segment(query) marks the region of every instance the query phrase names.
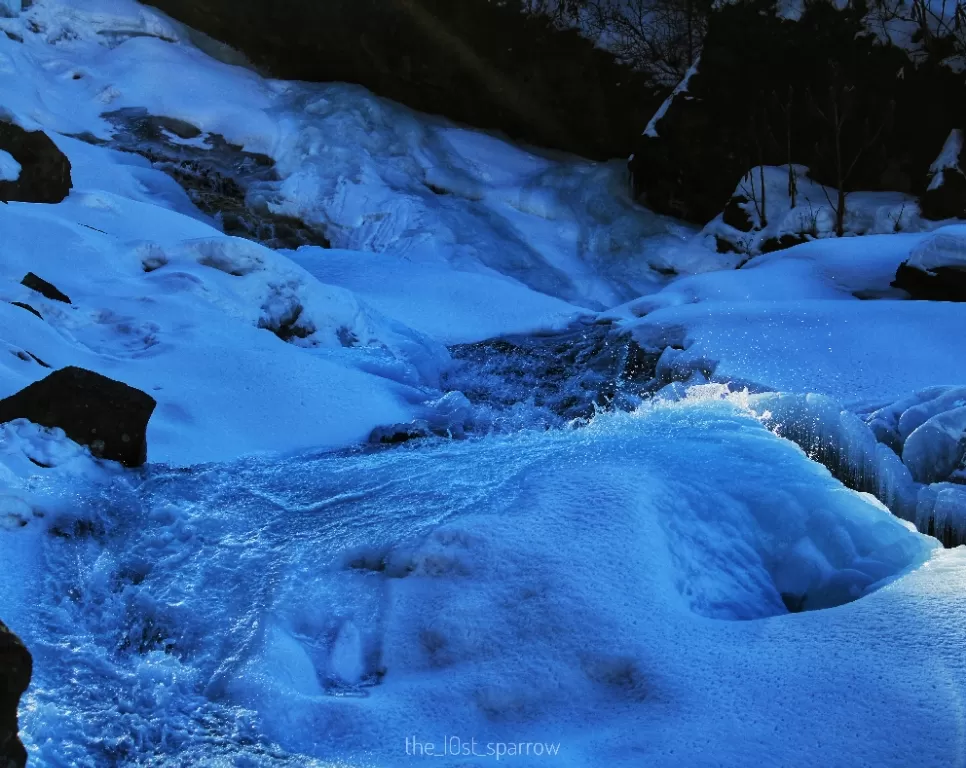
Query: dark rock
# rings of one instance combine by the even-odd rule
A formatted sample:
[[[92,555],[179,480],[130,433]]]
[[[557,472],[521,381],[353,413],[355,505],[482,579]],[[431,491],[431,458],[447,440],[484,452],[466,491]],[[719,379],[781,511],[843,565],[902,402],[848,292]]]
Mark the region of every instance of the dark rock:
[[[370,435],[369,442],[374,444],[397,445],[413,440],[432,437],[436,435],[425,420],[416,420],[409,423],[378,427],[374,429]]]
[[[716,251],[721,254],[734,253],[741,253],[742,251],[739,247],[720,235],[715,236]]]
[[[790,233],[784,233],[777,237],[770,237],[763,240],[759,246],[760,253],[769,253],[790,248],[809,241],[808,236],[798,233]]]
[[[146,461],[147,452],[146,429],[156,404],[152,397],[125,384],[81,368],[67,366],[0,402],[0,424],[22,418],[46,427],[59,427],[75,442],[88,446],[94,456],[119,462],[127,467],[138,467]]]
[[[891,286],[905,290],[913,299],[961,302],[966,301],[966,270],[949,267],[939,267],[930,271],[924,271],[904,263],[898,267],[895,279]]]
[[[749,202],[748,198],[740,195],[731,197],[725,206],[722,217],[723,223],[742,232],[750,232],[754,227],[754,221],[747,211],[743,206]]]
[[[43,321],[43,315],[33,307],[27,303],[14,301],[15,302],[9,302],[13,305],[26,310],[31,313]]]
[[[27,351],[26,354],[35,362],[44,368],[50,369],[52,366],[47,363],[43,360],[31,352]]]
[[[270,331],[283,341],[290,342],[294,339],[306,339],[318,330],[313,323],[303,314],[304,308],[296,302],[291,304],[282,315],[271,314],[259,319],[257,327]]]
[[[67,197],[72,186],[70,161],[43,131],[30,132],[13,123],[0,120],[0,149],[10,154],[22,167],[17,181],[0,181],[0,202],[18,201],[33,203],[59,203]]]
[[[627,157],[635,139],[664,97],[650,76],[626,66],[573,29],[560,29],[546,17],[521,13],[521,3],[484,0],[288,0],[279,3],[260,0],[153,0],[152,5],[194,28],[241,51],[251,62],[282,79],[356,83],[423,112],[438,114],[482,128],[500,130],[515,138],[596,158]]]
[[[72,303],[69,297],[50,283],[42,279],[32,272],[28,272],[22,280],[21,284],[28,288],[41,294],[48,299],[65,303],[70,304]]]
[[[954,129],[950,134],[939,156],[931,167],[926,190],[920,198],[920,209],[924,218],[935,220],[966,217],[966,173],[962,170],[966,164],[966,146],[964,146],[962,129]]]
[[[932,220],[942,220],[950,218],[966,218],[966,176],[957,169],[946,169],[939,172],[941,178],[939,183],[934,187],[929,188],[920,198],[920,209],[924,218]]]
[[[183,138],[198,138],[202,133],[191,124],[170,118],[153,116],[140,109],[123,109],[103,115],[116,127],[110,145],[119,150],[138,154],[149,160],[155,168],[169,175],[183,188],[198,209],[218,220],[226,234],[252,240],[272,248],[296,249],[306,245],[329,247],[329,240],[323,231],[296,218],[272,212],[268,204],[274,197],[282,198],[277,192],[280,182],[273,159],[263,154],[248,152],[217,134],[205,134],[203,145],[186,145],[172,141],[170,134]],[[76,136],[89,142],[94,137]]]
[[[25,692],[31,680],[33,663],[31,655],[19,638],[4,624],[0,621],[0,767],[5,768],[23,768],[27,762],[27,753],[19,738],[18,708],[21,695]]]
[[[798,21],[780,17],[774,0],[739,0],[717,5],[711,14],[699,66],[656,123],[654,134],[639,137],[630,166],[636,193],[655,211],[705,225],[723,210],[741,177],[754,165],[807,165],[811,179],[828,186],[836,185],[835,134],[827,117],[836,104],[848,114],[839,134],[845,167],[852,167],[845,189],[924,192],[927,171],[953,127],[966,124],[966,81],[933,58],[915,64],[899,46],[880,45],[865,27],[866,4],[857,2],[839,10],[825,2],[806,3]],[[910,191],[910,179],[922,181]]]

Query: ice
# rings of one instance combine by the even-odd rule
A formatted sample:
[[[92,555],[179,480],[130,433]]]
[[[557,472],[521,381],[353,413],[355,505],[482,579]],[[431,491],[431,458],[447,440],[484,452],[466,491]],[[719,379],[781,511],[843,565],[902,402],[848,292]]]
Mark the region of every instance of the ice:
[[[823,469],[736,404],[704,400],[600,417],[586,430],[533,433],[364,454],[310,454],[285,460],[255,459],[182,471],[149,470],[142,478],[86,487],[78,505],[75,487],[47,474],[46,518],[0,536],[4,550],[37,528],[78,531],[68,536],[41,535],[34,556],[48,576],[27,586],[29,600],[48,609],[15,625],[41,659],[23,719],[31,751],[38,765],[63,758],[78,764],[177,759],[324,761],[399,764],[406,737],[458,734],[484,741],[561,741],[563,765],[593,764],[605,733],[610,765],[693,765],[694,756],[712,750],[723,765],[742,766],[763,748],[780,764],[807,765],[854,755],[885,765],[942,765],[957,747],[939,736],[955,724],[954,688],[937,687],[960,633],[931,602],[913,616],[902,606],[909,597],[964,577],[934,572],[935,547],[867,498],[844,489]],[[802,753],[805,723],[828,722],[823,739]],[[916,737],[897,744],[891,737],[899,717]],[[930,655],[908,653],[910,646],[943,636]],[[897,706],[928,690],[929,707]],[[888,625],[902,643],[883,642],[879,627]],[[925,569],[881,588],[926,561]],[[868,705],[855,712],[856,691]],[[754,713],[736,722],[731,711]]]
[[[917,529],[938,537],[947,546],[954,547],[966,543],[966,487],[947,483],[935,483],[924,488],[920,491],[916,516]]]
[[[849,487],[872,494],[898,516],[911,521],[915,519],[916,498],[920,488],[905,465],[891,448],[877,441],[875,434],[864,421],[828,397],[812,394],[807,395],[768,393],[749,398],[749,407],[761,418],[763,423],[778,434],[796,443],[812,458],[820,462]]]
[[[912,432],[905,441],[902,455],[903,461],[910,469],[917,481],[927,483],[938,482],[947,479],[960,465],[966,455],[966,406],[951,409],[930,418]]]
[[[36,677],[21,714],[32,763],[39,765],[398,765],[407,763],[406,738],[558,742],[563,766],[854,765],[937,768],[962,764],[965,550],[942,550],[883,506],[955,545],[963,539],[962,486],[920,484],[898,454],[931,466],[950,453],[964,373],[961,305],[859,299],[888,294],[897,266],[910,256],[957,249],[958,230],[823,240],[749,261],[708,249],[693,231],[633,203],[624,166],[542,152],[401,108],[353,86],[273,82],[149,7],[126,0],[36,0],[17,17],[0,21],[0,76],[5,116],[48,133],[71,160],[75,190],[61,205],[0,205],[0,397],[67,365],[80,365],[141,388],[160,403],[148,429],[149,465],[134,473],[95,459],[59,432],[16,421],[0,429],[0,617],[23,636],[36,658]],[[139,157],[105,147],[116,127],[101,114],[123,109],[183,120],[274,159],[280,179],[258,203],[323,229],[336,248],[279,252],[225,235],[170,178]],[[525,336],[518,357],[557,372],[539,379],[489,377],[517,406],[504,432],[473,437],[488,413],[461,391],[442,391],[451,363],[445,345],[565,328],[575,339],[568,348]],[[595,365],[628,362],[627,331],[655,355],[664,400],[616,399],[632,412],[598,412]],[[551,429],[526,402],[542,386],[562,404],[575,391],[587,414]],[[903,200],[853,196],[856,231],[887,231]],[[389,448],[366,444],[374,431],[417,425],[435,437]],[[46,300],[19,283],[32,270],[71,296],[71,305]],[[590,374],[566,366],[591,349]]]

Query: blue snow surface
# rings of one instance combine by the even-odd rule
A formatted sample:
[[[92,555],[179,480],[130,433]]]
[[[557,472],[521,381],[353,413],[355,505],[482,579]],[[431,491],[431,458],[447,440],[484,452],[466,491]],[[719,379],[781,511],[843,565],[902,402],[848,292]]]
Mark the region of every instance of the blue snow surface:
[[[710,766],[778,765],[961,766],[964,753],[963,552],[944,553],[868,498],[845,489],[822,468],[732,402],[684,403],[600,416],[587,429],[530,432],[369,452],[307,454],[174,469],[155,465],[139,475],[94,474],[30,488],[47,512],[17,533],[20,611],[11,617],[36,658],[36,676],[21,717],[35,765],[266,765],[497,765],[486,744],[560,744],[556,756],[501,755],[506,764]],[[481,756],[415,757],[413,740],[441,751],[448,736],[451,744],[476,743]],[[805,612],[789,614],[781,593],[802,599]]]

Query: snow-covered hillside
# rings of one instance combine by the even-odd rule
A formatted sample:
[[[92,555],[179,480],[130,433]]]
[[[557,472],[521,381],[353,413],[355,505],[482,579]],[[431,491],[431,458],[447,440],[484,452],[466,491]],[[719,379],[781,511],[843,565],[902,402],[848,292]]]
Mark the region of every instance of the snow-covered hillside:
[[[80,366],[136,387],[156,399],[145,468],[124,471],[51,430],[20,420],[0,425],[0,614],[34,653],[34,680],[20,714],[31,765],[412,765],[431,742],[449,766],[491,765],[497,756],[524,766],[964,766],[966,548],[946,549],[924,532],[966,531],[964,304],[908,300],[892,283],[902,262],[927,271],[966,254],[964,227],[821,240],[748,260],[707,247],[706,236],[632,203],[622,162],[600,164],[541,151],[405,109],[352,86],[275,82],[234,63],[240,59],[134,0],[39,0],[0,22],[0,118],[48,134],[71,162],[73,190],[61,204],[0,204],[0,399],[66,366]],[[228,216],[177,184],[178,147],[219,164],[262,163],[239,195],[253,216],[290,223],[318,243],[287,251],[226,234]],[[28,271],[53,284],[69,301],[48,298],[21,283]],[[140,146],[132,116],[161,118],[158,136]],[[385,448],[368,441],[396,431],[437,436]],[[0,152],[0,179],[16,181],[23,168]]]

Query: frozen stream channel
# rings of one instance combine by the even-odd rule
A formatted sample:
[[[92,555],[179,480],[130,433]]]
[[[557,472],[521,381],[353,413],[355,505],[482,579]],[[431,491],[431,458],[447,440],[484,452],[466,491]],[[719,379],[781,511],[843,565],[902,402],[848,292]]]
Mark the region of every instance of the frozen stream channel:
[[[557,742],[556,759],[517,758],[519,765],[746,765],[766,748],[778,765],[962,766],[963,710],[962,612],[947,592],[963,588],[963,553],[935,551],[935,541],[911,532],[875,502],[847,490],[791,443],[776,437],[734,402],[687,402],[599,416],[585,429],[520,432],[461,441],[421,441],[390,449],[263,459],[34,486],[48,517],[28,523],[15,564],[24,604],[38,609],[14,618],[38,660],[23,725],[38,765],[408,765],[406,738],[441,744],[446,735],[479,742]],[[494,757],[440,759],[434,765],[489,765]]]

